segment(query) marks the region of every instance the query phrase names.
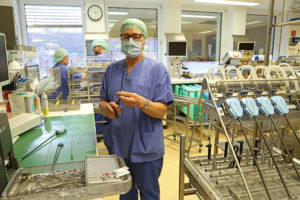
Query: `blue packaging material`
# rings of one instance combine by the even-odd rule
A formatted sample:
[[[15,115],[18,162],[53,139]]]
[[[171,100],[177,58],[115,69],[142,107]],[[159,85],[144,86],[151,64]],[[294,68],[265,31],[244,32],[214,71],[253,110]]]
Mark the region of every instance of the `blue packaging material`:
[[[255,101],[258,107],[259,107],[259,111],[264,115],[266,116],[270,116],[274,114],[275,112],[274,113],[274,108],[271,103],[270,99],[266,97],[259,97],[255,99]]]

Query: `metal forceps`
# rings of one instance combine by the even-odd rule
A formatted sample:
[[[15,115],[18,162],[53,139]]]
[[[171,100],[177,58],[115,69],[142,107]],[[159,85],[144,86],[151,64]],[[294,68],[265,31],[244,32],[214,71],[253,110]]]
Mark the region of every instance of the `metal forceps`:
[[[115,113],[115,117],[118,123],[119,121],[120,123],[120,117],[116,109],[113,107]],[[123,82],[124,76],[124,71],[123,69],[122,75],[121,84],[120,91],[122,91]],[[121,102],[120,97],[116,103],[118,106],[119,106]]]

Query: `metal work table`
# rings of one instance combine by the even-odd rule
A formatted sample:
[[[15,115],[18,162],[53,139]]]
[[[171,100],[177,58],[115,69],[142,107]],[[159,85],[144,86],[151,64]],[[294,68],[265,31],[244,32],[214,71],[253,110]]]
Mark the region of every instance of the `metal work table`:
[[[39,144],[45,140],[57,130],[67,129],[67,133],[63,134],[64,135],[54,137],[51,141],[25,159],[19,162],[20,167],[25,167],[51,164],[58,144],[63,142],[64,146],[57,162],[60,163],[75,161],[83,161],[86,155],[97,155],[97,148],[95,136],[95,125],[94,118],[93,114],[82,114],[78,115],[74,115],[54,116],[43,118],[47,120],[40,128],[35,128],[31,130],[20,136],[20,138],[16,141],[14,145],[14,149],[15,155],[18,160],[28,152]],[[71,145],[72,137],[74,137],[74,158],[75,159],[71,160]]]
[[[61,135],[53,137],[52,139],[32,154],[23,160],[19,162],[19,167],[25,169],[29,168],[33,169],[37,166],[44,166],[52,164],[55,152],[59,143],[63,143],[64,144],[57,162],[58,167],[62,163],[71,163],[84,162],[86,155],[98,155],[97,147],[94,116],[93,111],[93,105],[91,104],[80,104],[80,110],[74,110],[66,112],[62,111],[50,112],[48,116],[42,119],[47,119],[45,123],[38,128],[35,128],[25,133],[19,137],[13,146],[16,158],[18,160],[24,156],[28,152],[45,140],[57,130],[67,129],[67,132]],[[74,156],[71,160],[71,148],[72,136],[74,139]],[[92,199],[102,200],[102,194],[98,195],[96,191]],[[57,197],[62,192],[55,192]],[[6,198],[5,199],[14,199],[15,197]],[[83,198],[77,195],[79,200]],[[51,199],[51,195],[49,193],[49,199]],[[39,171],[39,167],[35,168]],[[69,170],[66,167],[65,170]],[[72,166],[71,164],[67,166]],[[75,195],[72,199],[74,199]]]

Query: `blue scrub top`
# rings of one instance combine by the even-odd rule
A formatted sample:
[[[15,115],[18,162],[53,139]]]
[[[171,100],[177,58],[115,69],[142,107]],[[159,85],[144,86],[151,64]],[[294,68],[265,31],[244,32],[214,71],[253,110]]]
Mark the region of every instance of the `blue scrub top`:
[[[105,52],[101,54],[96,56],[95,61],[96,62],[113,62],[113,55],[112,57],[111,53],[107,52]]]
[[[57,91],[61,91],[62,93],[63,99],[67,99],[67,98],[69,94],[68,76],[68,69],[67,65],[59,64],[58,63],[53,67],[55,68],[59,67],[60,68],[61,80],[61,85],[57,90]],[[74,75],[74,78],[81,78],[82,76],[83,75],[79,73]]]
[[[104,127],[103,132],[105,145],[111,150],[111,153],[124,158],[130,159],[130,161],[135,163],[153,161],[163,157],[165,152],[164,147],[164,141],[162,120],[160,119],[153,118],[149,116],[136,107],[127,107],[121,101],[122,111],[119,123],[114,119],[108,119],[108,124]],[[125,59],[113,63],[107,68],[103,78],[100,99],[109,102],[113,101],[115,102],[119,100],[117,92],[121,90],[136,93],[146,98],[151,101],[171,104],[173,101],[173,94],[172,87],[169,75],[163,64],[157,61],[148,58],[144,58],[128,73]],[[124,74],[123,83],[120,89],[121,85],[123,70]]]

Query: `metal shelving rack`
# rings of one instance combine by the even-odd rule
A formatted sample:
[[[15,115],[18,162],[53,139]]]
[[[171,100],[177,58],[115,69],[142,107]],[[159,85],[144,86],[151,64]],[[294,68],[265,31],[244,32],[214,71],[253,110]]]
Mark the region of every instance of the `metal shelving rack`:
[[[69,98],[73,100],[74,99],[79,99],[83,101],[92,102],[98,102],[100,99],[100,93],[102,82],[102,77],[107,67],[110,63],[92,63],[89,66],[71,67],[68,68],[69,91]],[[79,73],[83,74],[84,73],[86,74],[86,78],[82,79],[74,78],[76,74],[77,74]]]
[[[220,81],[204,79],[202,86],[202,92],[208,91],[211,99],[203,102],[201,100],[202,109],[202,113],[208,114],[210,118],[215,119],[213,125],[215,129],[215,139],[211,144],[211,154],[195,156],[190,157],[189,154],[191,143],[190,141],[188,151],[186,151],[186,136],[182,134],[180,142],[180,161],[179,184],[179,199],[183,200],[185,195],[196,195],[201,199],[207,200],[212,199],[226,200],[233,199],[239,200],[250,199],[269,199],[260,179],[257,169],[253,165],[254,159],[249,152],[250,147],[244,142],[244,146],[240,146],[243,150],[240,154],[240,162],[236,153],[234,153],[234,146],[238,146],[239,140],[234,140],[233,130],[230,134],[229,128],[238,124],[237,120],[231,118],[226,110],[222,108],[223,112],[217,109],[217,105],[222,103],[227,98],[225,94],[231,89],[235,89],[236,95],[241,93],[240,84],[248,85],[251,88],[256,88],[263,91],[269,83],[279,88],[287,81],[292,85],[296,82],[300,83],[300,79],[268,79],[246,80],[220,80]],[[273,200],[282,199],[287,199],[287,195],[279,179],[279,175],[276,171],[268,153],[264,141],[258,146],[252,141],[249,145],[261,150],[257,155],[257,163],[260,165],[267,184],[268,191],[270,191]],[[279,166],[284,178],[287,182],[287,187],[290,192],[292,197],[296,197],[300,195],[299,185],[300,186],[299,179],[291,165],[285,161],[282,155],[277,153],[275,156],[276,162]],[[241,118],[242,125],[247,129],[247,137],[250,141],[254,138],[260,138],[256,134],[256,129],[254,120],[245,116]],[[267,132],[267,142],[272,143],[276,137],[273,128],[270,132],[267,125],[270,119],[261,115],[257,118],[265,134]],[[295,140],[290,140],[291,133],[285,130],[281,134],[285,136],[285,141],[288,145],[292,145],[296,149],[300,148],[299,143],[295,144]],[[299,119],[300,114],[300,110],[295,109],[290,111],[289,117],[295,122]],[[288,127],[283,117],[276,114],[273,116],[277,123]],[[224,146],[219,140],[219,133],[225,133],[228,150]],[[289,95],[289,91],[281,90],[277,93],[284,96]],[[290,94],[295,98],[296,92],[293,87]],[[256,97],[256,93],[248,93],[247,96]],[[235,167],[229,167],[230,162],[236,163]],[[189,182],[184,183],[185,175],[187,175]],[[296,169],[300,170],[300,164]],[[294,154],[295,158],[299,155]],[[275,142],[273,147],[277,146]],[[236,96],[241,98],[243,96]]]
[[[275,28],[278,27],[282,28],[283,26],[296,25],[300,25],[300,20],[291,21],[274,24],[273,23],[274,12],[275,0],[270,0],[269,9],[268,21],[267,30],[267,40],[265,48],[266,49],[265,54],[265,56],[264,65],[268,66],[269,64],[269,59],[271,44],[272,32],[272,28],[275,27]],[[282,30],[281,28],[280,41],[279,48],[281,44]],[[285,2],[284,0],[283,7],[282,16],[283,16],[285,4]]]

